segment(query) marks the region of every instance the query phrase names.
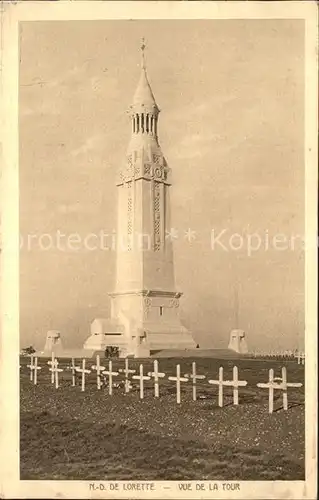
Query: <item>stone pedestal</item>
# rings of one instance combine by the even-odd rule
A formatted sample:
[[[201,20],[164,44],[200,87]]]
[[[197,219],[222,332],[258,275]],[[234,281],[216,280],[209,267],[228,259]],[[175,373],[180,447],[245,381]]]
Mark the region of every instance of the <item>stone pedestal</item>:
[[[127,357],[127,343],[123,333],[125,333],[124,328],[116,319],[100,318],[96,318],[91,324],[91,334],[85,342],[83,348],[87,350],[104,351],[109,346],[114,346],[119,348],[119,357]]]
[[[230,338],[228,348],[229,349],[237,353],[242,354],[247,354],[248,352],[248,348],[245,337],[245,333],[244,331],[239,329],[234,329],[236,330],[232,330],[230,334]]]
[[[111,319],[99,318],[94,320],[91,325],[91,334],[84,344],[84,349],[97,350],[104,350],[108,346],[115,346],[119,348],[119,357],[133,356],[141,358],[150,356],[152,351],[167,349],[195,349],[196,345],[190,332],[182,325],[179,315],[179,300],[180,294],[173,292],[161,292],[149,290],[127,294],[112,294],[112,315]]]
[[[52,353],[53,352],[56,354],[63,351],[63,347],[61,338],[61,334],[59,331],[55,330],[51,330],[47,332],[46,342],[44,348],[44,352],[48,353]]]

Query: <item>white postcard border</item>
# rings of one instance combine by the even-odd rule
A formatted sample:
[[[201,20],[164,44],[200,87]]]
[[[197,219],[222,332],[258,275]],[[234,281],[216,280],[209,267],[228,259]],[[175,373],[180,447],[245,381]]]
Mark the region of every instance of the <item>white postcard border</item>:
[[[57,2],[29,2],[1,4],[2,14],[2,89],[3,93],[2,110],[3,114],[2,127],[3,146],[2,169],[2,228],[1,283],[2,338],[1,351],[1,459],[0,494],[5,498],[119,498],[251,498],[272,498],[311,499],[316,497],[317,443],[317,358],[317,245],[315,239],[317,233],[318,147],[318,115],[312,111],[318,109],[317,46],[317,24],[318,14],[316,2],[176,2],[151,2],[127,1],[94,2],[90,1],[72,2],[61,1]],[[18,124],[18,21],[110,19],[157,19],[304,19],[306,24],[305,70],[306,74],[305,110],[306,222],[306,378],[306,481],[240,481],[240,491],[224,490],[222,484],[237,481],[190,481],[193,488],[189,491],[179,491],[177,482],[167,481],[155,481],[155,490],[136,492],[124,490],[123,485],[129,481],[112,481],[120,486],[118,490],[110,490],[109,482],[101,481],[102,489],[90,490],[90,481],[19,481],[19,305],[19,169]],[[196,490],[196,485],[201,483],[221,485],[218,491],[208,490]],[[149,483],[138,480],[135,484]]]

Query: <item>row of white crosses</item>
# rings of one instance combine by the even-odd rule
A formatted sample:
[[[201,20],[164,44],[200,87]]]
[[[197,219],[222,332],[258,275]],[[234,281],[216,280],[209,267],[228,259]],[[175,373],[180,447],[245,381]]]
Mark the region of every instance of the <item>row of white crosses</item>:
[[[90,367],[97,372],[97,385],[100,390],[102,384],[101,377],[101,373],[109,376],[109,394],[112,395],[113,381],[113,376],[118,375],[118,372],[112,372],[112,361],[109,362],[109,370],[105,370],[105,367],[100,365],[100,358],[98,354],[97,359],[97,364]],[[81,390],[84,391],[85,389],[85,375],[91,373],[92,370],[86,369],[86,361],[84,358],[82,361],[82,367],[75,365],[74,357],[72,359],[71,369],[72,375],[72,386],[76,386],[76,373],[81,373]],[[56,385],[55,386],[57,390],[59,387],[59,373],[64,371],[63,369],[58,367],[59,363],[55,357],[53,352],[51,359],[47,362],[50,366],[49,370],[51,373],[51,383]],[[30,364],[26,366],[30,369],[30,380],[34,382],[35,386],[37,383],[37,370],[42,369],[37,365],[38,358],[31,355],[30,360]],[[130,372],[132,370],[127,370]]]
[[[90,368],[96,371],[97,377],[97,387],[100,391],[102,384],[101,375],[108,375],[109,383],[108,382],[109,391],[109,395],[112,395],[113,383],[113,377],[119,375],[120,372],[124,374],[125,380],[124,389],[125,387],[125,393],[128,393],[132,387],[129,377],[130,375],[135,373],[137,371],[129,369],[128,362],[128,358],[125,359],[125,368],[118,371],[112,371],[112,361],[109,361],[109,369],[105,371],[105,367],[100,364],[100,356],[97,355],[97,363]],[[159,378],[163,377],[166,375],[158,371],[158,361],[154,361],[154,372],[150,372],[146,375],[144,375],[143,366],[144,365],[140,364],[139,371],[139,375],[134,375],[131,377],[135,380],[139,380],[140,395],[140,399],[144,399],[144,381],[149,380],[154,376],[155,388],[155,397],[159,397]],[[91,370],[85,370],[85,361],[83,358],[82,365],[82,369],[78,367],[74,368],[79,372],[82,373],[82,391],[84,391],[85,385],[85,373],[91,373]]]
[[[55,388],[58,389],[59,387],[59,373],[63,371],[63,369],[59,368],[58,365],[59,364],[58,360],[54,357],[54,353],[52,353],[52,355],[51,360],[47,361],[50,366],[49,371],[51,371],[51,383],[54,384],[55,384]]]
[[[96,371],[97,377],[97,387],[99,391],[102,385],[101,375],[108,375],[108,379],[109,395],[113,395],[113,377],[119,375],[120,372],[112,371],[112,361],[109,361],[109,368],[107,371],[100,363],[100,357],[101,356],[97,355],[97,360],[96,364],[91,367],[92,370]],[[91,373],[91,370],[85,368],[85,358],[82,361],[82,367],[76,367],[76,371],[82,374],[81,390],[84,391],[85,389],[85,375]]]
[[[264,351],[256,350],[251,353],[255,358],[260,357],[276,357],[283,358],[298,357],[293,355],[296,353],[292,350],[271,351]]]
[[[38,359],[38,358],[31,355],[30,360],[30,364],[26,366],[30,369],[30,380],[32,383],[32,380],[35,386],[37,383],[37,371],[41,369],[41,367],[37,365]]]
[[[81,390],[85,392],[85,375],[90,374],[92,370],[96,371],[97,377],[97,387],[100,391],[102,385],[101,374],[108,375],[109,381],[108,385],[109,389],[109,395],[112,395],[113,385],[113,376],[119,375],[119,372],[123,372],[125,376],[125,392],[128,393],[131,387],[129,375],[135,373],[135,370],[130,370],[128,366],[128,358],[125,359],[125,368],[121,369],[117,372],[112,372],[112,361],[109,361],[109,369],[105,371],[105,367],[100,364],[100,356],[97,355],[96,365],[92,365],[91,370],[86,369],[86,360],[82,359],[82,367],[75,366],[74,358],[72,361],[71,367],[72,377],[72,386],[76,385],[76,373],[82,374],[81,381]],[[238,367],[233,368],[233,381],[223,380],[223,368],[219,367],[219,380],[208,380],[208,383],[217,385],[219,386],[218,401],[219,406],[223,407],[223,386],[233,386],[233,403],[238,406],[238,387],[247,385],[247,381],[238,381]],[[176,382],[176,395],[177,403],[180,404],[181,400],[181,382],[188,382],[191,378],[192,382],[192,389],[193,399],[195,402],[197,398],[196,385],[196,381],[206,379],[205,375],[198,375],[196,372],[196,363],[192,362],[192,373],[181,376],[179,363],[176,367],[176,376],[169,376],[168,380]],[[159,397],[159,379],[165,377],[165,373],[159,372],[158,367],[158,361],[154,360],[154,371],[144,375],[143,370],[143,365],[140,364],[139,371],[139,375],[133,375],[132,379],[139,380],[140,395],[140,399],[144,399],[144,381],[154,378],[154,393],[155,397]],[[52,357],[48,364],[50,365],[51,377],[51,382],[58,390],[59,384],[59,373],[63,371],[58,365],[58,361],[52,352]],[[36,379],[37,369],[42,369],[37,364],[37,358],[35,358],[35,363],[33,363],[33,356],[31,356],[31,364],[27,366],[30,368],[30,379],[32,380],[34,370],[34,383],[37,383]]]
[[[221,408],[223,405],[223,386],[229,386],[233,387],[233,404],[238,406],[239,402],[238,392],[239,388],[247,385],[247,381],[241,380],[238,379],[238,368],[235,366],[233,369],[233,380],[223,380],[223,367],[219,367],[219,376],[218,380],[208,380],[208,383],[214,385],[218,385],[218,404]],[[196,380],[202,380],[206,378],[205,375],[198,375],[196,372],[196,364],[194,361],[192,364],[192,374],[185,374],[183,378],[180,375],[180,365],[177,365],[176,370],[176,377],[168,377],[169,380],[176,381],[176,387],[177,403],[179,404],[181,401],[181,382],[188,382],[191,378],[192,382],[192,392],[193,400],[196,401],[197,397],[196,384]]]
[[[219,380],[209,380],[208,383],[218,385],[219,389],[218,396],[218,403],[219,407],[223,407],[223,386],[229,386],[233,387],[233,404],[238,406],[239,402],[239,387],[243,387],[247,385],[247,380],[238,380],[238,369],[235,365],[233,368],[233,380],[223,380],[223,367],[219,368]]]
[[[75,386],[75,382],[76,372],[81,373],[81,390],[85,392],[85,375],[90,374],[92,370],[96,371],[97,377],[97,387],[100,391],[102,384],[101,375],[108,375],[109,380],[108,387],[110,396],[113,392],[113,376],[117,376],[122,371],[125,376],[125,392],[128,393],[131,387],[129,379],[129,375],[135,373],[135,370],[130,370],[128,366],[128,358],[125,359],[125,367],[118,372],[112,371],[112,361],[109,361],[109,369],[105,371],[105,367],[100,364],[100,356],[97,354],[96,365],[91,366],[91,370],[86,369],[86,360],[82,359],[82,367],[75,366],[74,359],[72,359],[71,372],[72,370],[72,386]],[[247,381],[238,381],[238,367],[233,367],[233,380],[223,380],[223,368],[219,367],[219,380],[209,380],[208,383],[218,385],[219,389],[218,396],[218,403],[221,408],[223,405],[223,386],[233,386],[233,403],[238,406],[238,387],[247,385]],[[196,381],[206,379],[205,375],[198,375],[196,372],[196,363],[192,362],[192,374],[186,374],[182,378],[179,363],[176,367],[176,376],[169,376],[168,380],[176,382],[176,400],[179,405],[181,401],[181,382],[188,382],[191,378],[192,382],[192,393],[194,402],[197,398]],[[142,363],[140,364],[139,371],[139,375],[133,375],[133,380],[139,380],[140,395],[140,399],[144,399],[144,381],[149,381],[152,377],[154,380],[154,393],[155,397],[159,397],[159,379],[164,378],[166,374],[158,371],[158,361],[154,360],[154,371],[144,375]],[[52,352],[52,358],[48,363],[50,366],[52,384],[55,383],[55,388],[59,387],[58,374],[64,370],[58,367],[58,361]],[[32,363],[31,376],[35,367]]]
[[[298,351],[295,355],[294,357],[297,358],[298,362],[298,364],[300,364],[304,365],[305,363],[305,353],[303,352]]]
[[[287,372],[285,366],[282,370],[282,378],[274,378],[274,369],[269,370],[269,382],[265,384],[261,383],[257,384],[258,388],[269,388],[269,413],[273,413],[273,404],[274,390],[279,389],[283,390],[283,406],[284,410],[288,410],[288,398],[287,391],[288,387],[301,387],[302,383],[287,383]],[[223,408],[223,386],[233,387],[233,405],[239,405],[239,387],[243,387],[247,386],[247,380],[239,380],[238,375],[238,369],[235,365],[233,368],[233,380],[224,380],[223,375],[223,367],[219,367],[219,376],[218,380],[208,380],[209,384],[218,385],[218,405]],[[97,360],[97,364],[91,367],[97,372],[97,385],[100,390],[101,384],[100,374],[108,375],[109,379],[109,394],[112,395],[113,380],[113,376],[117,376],[121,372],[125,374],[125,392],[128,393],[131,387],[129,375],[135,373],[135,370],[130,370],[128,366],[128,359],[125,360],[125,368],[121,369],[117,372],[112,372],[112,361],[109,361],[109,370],[105,370],[100,364],[100,360],[98,355]],[[196,385],[196,380],[202,380],[206,378],[205,375],[198,375],[196,372],[196,363],[192,362],[192,374],[186,374],[182,378],[179,363],[176,367],[176,376],[169,376],[168,380],[176,382],[176,400],[179,405],[181,401],[181,382],[188,382],[191,378],[193,387],[192,388],[193,399],[195,402],[197,398]],[[165,377],[166,374],[158,371],[158,361],[154,360],[154,371],[144,375],[143,364],[139,365],[139,375],[133,375],[133,380],[139,380],[140,399],[144,399],[144,381],[148,381],[154,377],[154,393],[155,397],[159,397],[159,379]],[[90,370],[85,370],[85,359],[82,362],[82,370],[78,368],[76,370],[82,373],[82,390],[84,390],[84,381],[85,373],[90,373]]]
[[[97,354],[96,365],[91,366],[91,370],[86,369],[86,360],[82,359],[82,367],[76,366],[73,358],[71,367],[72,375],[72,386],[76,386],[76,373],[81,373],[81,390],[85,392],[85,375],[90,374],[92,370],[96,371],[97,379],[97,387],[100,391],[102,384],[101,375],[108,376],[108,383],[109,395],[113,395],[113,377],[116,377],[121,371],[125,376],[125,393],[128,393],[132,387],[129,378],[130,374],[135,373],[135,370],[130,370],[128,364],[128,358],[125,359],[125,368],[118,371],[112,371],[112,361],[109,361],[109,366],[107,371],[100,363],[100,356]],[[274,390],[283,390],[283,406],[284,410],[288,410],[288,396],[287,391],[288,387],[300,388],[303,383],[287,383],[287,371],[284,366],[282,369],[282,377],[274,378],[274,369],[269,369],[269,379],[267,383],[258,383],[256,387],[269,389],[269,413],[273,413],[274,403]],[[239,380],[238,375],[238,368],[233,366],[233,380],[224,380],[223,375],[223,367],[219,367],[219,376],[217,380],[208,380],[209,384],[218,385],[218,403],[219,407],[223,407],[223,386],[233,387],[233,405],[239,405],[239,387],[243,387],[247,385],[247,380]],[[176,400],[179,405],[181,402],[181,383],[192,381],[192,397],[195,402],[197,398],[196,381],[206,379],[205,375],[198,375],[196,371],[196,363],[192,362],[192,374],[186,374],[182,377],[179,363],[176,367],[176,376],[169,376],[168,380],[176,382]],[[149,381],[152,377],[154,380],[154,393],[155,397],[159,398],[159,379],[165,377],[165,373],[159,372],[158,361],[155,359],[153,371],[144,376],[143,365],[139,365],[139,375],[133,375],[132,378],[139,381],[140,399],[144,399],[144,381]],[[52,352],[52,358],[48,363],[51,374],[51,383],[55,384],[55,388],[59,389],[59,373],[64,370],[58,367],[59,363]],[[30,379],[36,386],[37,382],[37,371],[42,368],[37,365],[37,357],[31,356],[31,360],[29,365],[27,365],[30,370]]]
[[[119,369],[119,373],[120,372],[124,373],[125,377],[125,393],[128,393],[132,387],[129,378],[130,374],[132,374],[136,372],[136,370],[130,370],[128,364],[128,358],[125,358],[125,368],[123,369]]]
[[[267,388],[269,391],[269,413],[273,413],[274,409],[274,390],[283,390],[283,409],[288,411],[288,395],[287,393],[288,387],[298,388],[302,386],[302,383],[287,383],[287,371],[284,366],[282,369],[282,376],[280,377],[274,378],[274,370],[272,369],[269,370],[269,378],[268,383],[258,383],[257,386],[261,388]]]

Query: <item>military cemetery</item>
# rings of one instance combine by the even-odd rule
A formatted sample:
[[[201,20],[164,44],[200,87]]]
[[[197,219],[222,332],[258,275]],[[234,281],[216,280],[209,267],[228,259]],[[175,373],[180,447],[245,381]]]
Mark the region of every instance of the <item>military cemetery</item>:
[[[98,442],[99,429],[106,425],[111,427],[110,444],[119,438],[117,432],[128,434],[131,443],[139,440],[139,433],[148,429],[159,429],[159,435],[164,439],[171,437],[186,461],[186,455],[197,461],[196,452],[180,448],[182,435],[186,433],[201,441],[199,429],[203,439],[216,443],[213,448],[215,460],[224,460],[221,456],[234,440],[242,443],[240,455],[235,459],[235,477],[245,479],[258,477],[284,479],[303,475],[302,435],[304,396],[304,367],[293,355],[283,360],[278,356],[271,359],[258,359],[249,356],[234,360],[225,360],[198,358],[194,361],[183,359],[163,359],[105,358],[99,354],[93,359],[68,359],[56,357],[53,353],[49,363],[45,359],[34,356],[21,358],[20,378],[23,389],[21,404],[24,415],[33,415],[37,425],[54,425],[53,435],[59,444],[52,468],[64,479],[75,479],[79,474],[87,477],[86,464],[94,460],[86,446],[101,448]],[[165,474],[174,479],[199,477],[227,478],[227,467],[215,469],[206,464],[203,471],[199,473],[194,465],[182,465],[176,454],[172,462],[172,471]],[[132,456],[130,466],[135,475],[139,469],[142,478],[160,478],[160,472],[152,458],[146,459],[144,466]],[[32,479],[36,465],[28,447],[22,454],[22,476],[26,479]],[[72,452],[57,432],[79,439],[82,444],[76,451]],[[300,455],[292,459],[284,455],[279,442],[284,442],[290,452],[296,447]],[[103,478],[106,470],[99,466],[89,473],[90,478]],[[120,467],[112,474],[113,479],[126,479],[125,470]],[[106,440],[103,463],[107,463],[113,455]],[[92,433],[86,425],[93,419],[97,426],[97,434]],[[21,441],[27,440],[32,428],[23,417],[22,426],[30,428]],[[70,428],[67,420],[76,414],[77,427]],[[203,442],[200,446],[201,453],[212,454]],[[292,430],[292,442],[287,441],[287,424]],[[146,461],[151,460],[153,473],[147,473]],[[244,445],[248,428],[256,438],[250,438]],[[174,420],[182,418],[181,427],[177,429]],[[229,429],[220,423],[224,419],[231,423]],[[75,476],[73,462],[80,463]],[[241,469],[241,459],[245,459],[246,469]],[[41,477],[49,477],[51,473],[43,471]],[[166,451],[159,449],[159,457]]]

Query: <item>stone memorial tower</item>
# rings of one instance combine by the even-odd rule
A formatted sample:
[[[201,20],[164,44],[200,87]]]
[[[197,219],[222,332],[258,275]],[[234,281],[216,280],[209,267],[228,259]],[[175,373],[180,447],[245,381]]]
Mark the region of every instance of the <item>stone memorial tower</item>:
[[[168,237],[171,229],[170,214],[170,170],[159,145],[158,130],[159,109],[156,103],[147,75],[144,56],[145,45],[142,43],[142,53],[141,76],[129,112],[131,127],[131,138],[123,168],[119,169],[117,182],[118,200],[116,286],[114,292],[109,294],[111,298],[111,318],[94,320],[91,326],[91,335],[84,344],[85,349],[103,349],[107,346],[118,346],[121,358],[131,354],[136,357],[148,357],[151,351],[166,349],[180,349],[195,348],[196,344],[190,333],[180,322],[179,309],[181,293],[175,287],[172,240]]]

